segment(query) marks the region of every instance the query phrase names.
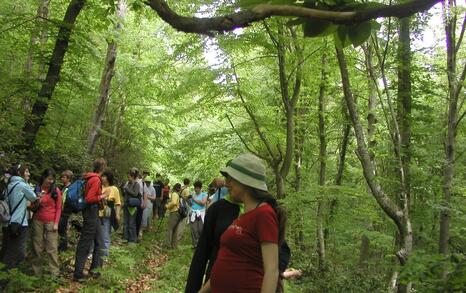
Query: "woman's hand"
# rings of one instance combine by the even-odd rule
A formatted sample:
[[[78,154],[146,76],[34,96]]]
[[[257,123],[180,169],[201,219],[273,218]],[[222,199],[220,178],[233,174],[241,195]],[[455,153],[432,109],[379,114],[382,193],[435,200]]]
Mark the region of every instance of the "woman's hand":
[[[209,293],[211,292],[210,279],[208,282],[204,284],[204,286],[197,292],[200,293]]]
[[[54,223],[53,228],[53,232],[59,231],[58,230],[58,224],[56,223]]]
[[[284,272],[283,273],[283,278],[288,279],[292,279],[300,277],[302,275],[302,271],[300,270],[292,269],[288,269]]]

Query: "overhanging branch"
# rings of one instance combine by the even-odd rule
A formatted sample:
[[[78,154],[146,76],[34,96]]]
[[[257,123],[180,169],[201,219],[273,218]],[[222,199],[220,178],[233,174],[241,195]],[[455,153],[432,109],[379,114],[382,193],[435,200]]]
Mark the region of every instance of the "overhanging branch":
[[[243,10],[236,13],[221,16],[206,18],[190,17],[182,16],[173,11],[164,0],[147,0],[146,4],[150,6],[162,19],[176,29],[184,32],[211,35],[215,32],[221,33],[243,27],[249,26],[253,23],[275,16],[309,18],[325,20],[337,23],[356,23],[380,17],[394,17],[403,18],[422,11],[426,11],[442,0],[413,0],[402,4],[392,5],[382,5],[376,8],[372,8],[350,11],[330,11],[306,8],[298,6],[261,4],[254,7],[248,10]]]

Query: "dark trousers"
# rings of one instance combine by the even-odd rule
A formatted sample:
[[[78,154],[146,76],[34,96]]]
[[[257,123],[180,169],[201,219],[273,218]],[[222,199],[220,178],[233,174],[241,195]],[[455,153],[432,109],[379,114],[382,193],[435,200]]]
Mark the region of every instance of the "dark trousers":
[[[136,232],[138,236],[141,228],[143,212],[143,209],[139,206],[138,208],[137,206],[136,219]]]
[[[64,211],[62,212],[58,227],[59,241],[58,249],[59,251],[63,251],[67,250],[68,246],[68,234],[67,236],[68,229],[68,225],[70,214]]]
[[[137,213],[135,210],[134,214],[130,214],[128,207],[124,207],[124,233],[125,239],[129,242],[137,242],[138,240],[137,228],[136,223]]]
[[[2,230],[5,234],[2,236],[7,238],[4,240],[5,248],[3,251],[2,261],[5,265],[7,269],[17,268],[25,258],[26,248],[26,243],[28,235],[28,226],[24,226],[20,228],[20,232],[18,236],[11,234],[8,230],[8,228]]]
[[[98,215],[99,208],[97,204],[87,206],[83,211],[83,225],[80,238],[77,245],[74,278],[83,278],[83,272],[86,261],[93,245],[93,252],[90,270],[91,271],[102,266],[101,251],[103,244],[101,227]]]

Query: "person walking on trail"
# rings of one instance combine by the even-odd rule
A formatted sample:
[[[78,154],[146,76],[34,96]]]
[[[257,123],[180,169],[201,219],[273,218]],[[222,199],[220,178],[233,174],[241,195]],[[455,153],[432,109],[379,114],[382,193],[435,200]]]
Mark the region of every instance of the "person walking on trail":
[[[94,271],[102,266],[101,251],[103,244],[101,227],[99,217],[98,218],[99,207],[103,199],[107,198],[109,194],[108,192],[104,193],[102,191],[102,185],[101,176],[106,168],[106,161],[101,158],[94,160],[93,167],[93,171],[82,176],[85,181],[84,192],[84,198],[86,205],[82,212],[83,220],[83,224],[80,237],[76,249],[76,254],[75,267],[73,277],[74,281],[83,282],[84,280],[84,267],[92,247],[93,247],[92,260],[89,272],[89,276],[98,277],[100,274]]]
[[[190,197],[191,193],[190,188],[190,180],[186,177],[183,181],[183,185],[181,188],[180,195],[186,202],[190,202]],[[181,242],[183,237],[185,228],[187,224],[187,223],[186,219],[181,219],[179,225],[178,223],[177,239],[178,243]]]
[[[35,275],[42,276],[42,254],[45,250],[47,257],[48,264],[50,272],[54,277],[58,277],[59,273],[58,246],[58,228],[62,210],[62,194],[58,187],[56,187],[55,180],[55,171],[52,169],[47,169],[42,172],[36,191],[38,198],[37,202],[38,208],[33,214],[32,223],[32,239],[33,247],[32,254],[33,258],[32,265]]]
[[[154,221],[158,219],[162,219],[163,210],[164,208],[162,204],[162,195],[163,183],[161,174],[157,173],[156,178],[153,184],[156,194],[155,205],[153,211],[153,217]]]
[[[237,202],[244,202],[244,213],[231,224],[222,235],[220,239],[220,247],[208,281],[204,285],[199,292],[255,292],[276,293],[279,276],[279,245],[283,243],[286,218],[285,212],[268,192],[266,183],[265,166],[261,159],[251,154],[244,154],[238,156],[227,164],[220,172],[226,177],[226,183],[232,199]]]
[[[165,215],[166,211],[166,205],[170,198],[170,188],[169,184],[170,180],[169,179],[165,179],[162,190],[162,203],[163,207],[162,214],[162,219]]]
[[[176,183],[173,188],[172,194],[171,192],[170,197],[166,207],[169,213],[167,229],[167,247],[174,249],[177,247],[177,232],[179,224],[182,219],[178,211],[180,203],[180,198],[181,184]]]
[[[145,185],[144,182],[144,178],[148,176],[150,172],[146,171],[143,171],[143,173],[138,175],[137,182],[139,184],[141,193],[141,204],[138,208],[137,206],[136,224],[136,228],[137,234],[141,239],[142,235],[142,224],[143,212],[146,207],[146,202],[147,198],[146,194],[143,190]]]
[[[191,211],[188,216],[188,220],[191,226],[192,244],[194,248],[196,247],[201,233],[202,231],[207,202],[208,197],[206,192],[202,192],[202,182],[197,180],[194,184],[194,192],[191,198]]]
[[[136,168],[131,168],[128,174],[128,181],[124,187],[123,191],[125,200],[124,214],[125,228],[124,234],[125,238],[128,242],[134,243],[138,242],[137,222],[137,211],[141,204],[141,193],[140,186],[137,180],[139,172]]]
[[[58,230],[59,239],[58,250],[59,252],[67,250],[68,246],[68,227],[69,219],[72,213],[72,209],[69,206],[66,201],[67,191],[68,193],[68,187],[72,184],[73,176],[74,176],[73,172],[69,170],[64,170],[61,175],[61,179],[63,186],[61,191],[62,193],[62,209],[61,216],[59,221]]]
[[[142,230],[146,231],[150,229],[151,225],[151,220],[153,213],[153,201],[155,201],[156,195],[155,190],[152,184],[152,179],[150,176],[146,176],[144,180],[143,191],[144,196],[145,200],[145,209],[143,210],[142,221],[141,226],[142,224]]]
[[[99,216],[101,220],[101,224],[103,240],[102,252],[102,256],[109,256],[109,250],[111,243],[111,234],[112,228],[118,227],[120,222],[120,213],[121,201],[119,188],[115,186],[113,173],[110,171],[105,171],[102,175],[102,179],[103,193],[109,193],[108,197],[103,201],[103,208],[99,212]]]
[[[24,261],[26,252],[26,243],[28,232],[28,213],[27,209],[28,201],[32,202],[36,200],[36,195],[28,183],[30,176],[29,167],[23,164],[16,164],[10,171],[11,176],[6,190],[6,200],[9,207],[11,217],[4,230],[3,238],[4,237],[2,252],[3,250],[2,261],[5,265],[6,269],[16,268]]]

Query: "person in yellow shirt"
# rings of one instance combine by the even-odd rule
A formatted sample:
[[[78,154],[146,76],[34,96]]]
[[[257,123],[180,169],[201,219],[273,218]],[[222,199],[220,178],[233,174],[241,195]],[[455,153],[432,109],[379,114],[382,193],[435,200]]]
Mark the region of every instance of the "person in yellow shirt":
[[[181,183],[176,183],[173,188],[172,192],[170,195],[170,201],[166,204],[166,208],[169,213],[168,221],[167,236],[167,243],[168,247],[173,248],[177,248],[177,233],[179,224],[181,220],[181,217],[178,212],[179,206],[179,194],[181,190]]]
[[[183,184],[184,184],[181,188],[180,193],[181,197],[187,202],[190,202],[190,197],[191,193],[190,188],[190,181],[187,177],[183,180]],[[178,224],[177,235],[177,241],[178,243],[182,240],[184,233],[185,228],[188,222],[184,219],[180,219],[180,223]]]
[[[109,195],[104,202],[103,209],[99,211],[99,216],[101,220],[103,239],[103,243],[102,256],[108,256],[111,240],[111,234],[112,226],[116,229],[118,228],[120,221],[120,214],[121,200],[119,188],[114,185],[114,177],[113,173],[109,171],[105,171],[102,175],[102,191],[104,194],[109,193]]]

